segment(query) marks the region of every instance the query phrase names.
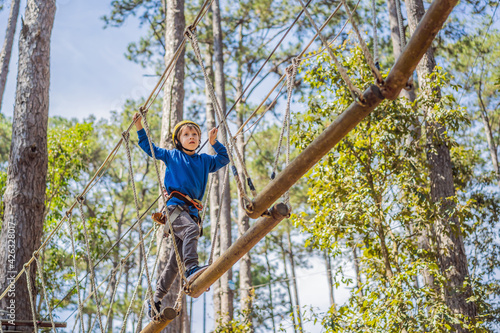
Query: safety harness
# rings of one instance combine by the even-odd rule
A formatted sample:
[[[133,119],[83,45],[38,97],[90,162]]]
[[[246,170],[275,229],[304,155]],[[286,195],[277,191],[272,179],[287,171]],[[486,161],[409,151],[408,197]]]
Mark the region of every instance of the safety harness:
[[[203,210],[203,206],[202,202],[178,191],[173,191],[169,193],[165,190],[164,191],[167,196],[166,201],[168,202],[171,198],[176,198],[184,202],[185,204],[181,206],[176,204],[174,210],[170,214],[170,221],[175,221],[180,214],[184,211],[190,213],[189,209],[190,205],[199,211]],[[152,214],[152,217],[155,222],[165,226],[166,235],[170,233],[170,229],[166,225],[166,216],[163,212],[165,207],[160,212]],[[200,237],[202,236],[203,230],[201,223],[201,218],[191,215],[190,215],[193,219],[198,225],[200,229]]]

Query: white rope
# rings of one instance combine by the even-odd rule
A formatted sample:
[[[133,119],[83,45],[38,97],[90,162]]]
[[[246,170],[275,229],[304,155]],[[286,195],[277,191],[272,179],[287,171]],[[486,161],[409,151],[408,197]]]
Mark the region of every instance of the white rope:
[[[121,280],[124,265],[122,260],[122,262],[120,265],[119,274],[117,279],[116,280],[115,286],[111,297],[107,318],[110,318],[111,313],[118,287],[119,283]],[[108,330],[108,325],[109,321],[107,321],[106,324],[105,328],[105,332],[109,331]]]
[[[144,264],[143,266],[140,273],[138,282],[135,288],[126,313],[123,319],[123,324],[120,332],[122,333],[125,332],[126,326],[127,321],[132,309],[133,304],[137,295],[138,290],[141,284],[140,282],[144,272]],[[146,260],[148,258],[153,245],[154,237],[151,238],[151,239],[149,248],[146,256]],[[159,229],[158,224],[154,226],[156,232]],[[157,256],[157,260],[159,258],[158,254]]]
[[[382,85],[384,81],[382,76],[375,64],[368,48],[358,29],[357,25],[352,14],[350,9],[345,0],[341,0],[348,15],[350,19],[352,27],[356,34],[361,48],[363,52],[365,58],[375,78],[378,85]]]
[[[299,1],[304,9],[304,12],[320,38],[325,48],[326,48],[335,64],[339,73],[349,89],[354,100],[359,103],[363,103],[363,95],[360,89],[355,86],[354,85],[348,75],[346,70],[339,61],[335,55],[333,50],[326,39],[321,33],[314,20],[305,6],[302,0]]]
[[[207,88],[219,121],[219,124],[223,124],[224,127],[229,138],[228,142],[229,154],[228,154],[235,176],[237,185],[241,196],[249,202],[251,201],[246,194],[245,188],[236,170],[234,161],[231,153],[234,151],[238,159],[247,180],[250,180],[250,177],[238,148],[237,148],[228,125],[216,96],[215,91],[206,71],[199,47],[195,29],[186,28],[186,35],[191,42],[192,46],[201,68],[204,76],[206,87]],[[251,188],[252,195],[256,197],[257,192]],[[227,139],[223,137],[224,142]]]
[[[42,267],[39,261],[36,256],[37,255],[37,251],[33,254],[33,258],[34,256],[37,267],[38,274],[41,281],[42,287],[42,293],[46,303],[49,314],[51,325],[54,332],[55,333],[57,333],[52,313],[52,311],[47,295],[45,280],[44,280]]]
[[[222,208],[222,204],[225,196],[224,193],[226,189],[226,181],[229,173],[229,169],[226,165],[224,175],[223,186],[219,199],[219,209],[214,232],[212,240],[212,245],[210,254],[208,262],[208,265],[211,265],[213,261],[214,251],[216,247],[217,236],[218,232]]]
[[[167,201],[168,201],[163,190],[161,179],[153,147],[152,138],[150,131],[149,126],[146,115],[146,112],[140,107],[139,111],[144,121],[144,128],[145,128],[155,168],[158,182],[160,189],[163,202],[163,205],[166,209],[165,213],[168,224],[171,233],[175,238],[172,225],[170,218],[170,215],[168,214]],[[177,262],[182,279],[185,281],[185,268],[175,241],[173,245]]]
[[[105,333],[104,332],[104,326],[102,322],[101,313],[101,308],[100,310],[101,305],[95,279],[95,272],[91,255],[90,245],[89,240],[88,231],[86,226],[86,222],[83,211],[83,202],[84,198],[80,196],[77,199],[79,205],[78,206],[80,213],[83,227],[85,243],[86,243],[87,255],[88,263],[90,271],[91,288],[94,293],[94,299],[96,303],[97,314],[99,322],[101,332]]]
[[[80,319],[81,327],[81,332],[85,332],[84,328],[83,315],[83,306],[81,298],[79,281],[78,280],[78,270],[76,262],[76,254],[74,236],[73,228],[71,218],[72,220],[72,213],[68,211],[66,214],[69,228],[72,247],[73,257],[74,274],[77,291],[78,299],[78,310]]]
[[[34,292],[32,289],[33,287],[31,283],[30,269],[30,265],[25,264],[24,267],[26,277],[27,281],[27,288],[29,293],[30,305],[32,313],[33,324],[34,328],[34,332],[37,332],[38,330],[35,310],[33,296]]]
[[[127,155],[129,175],[132,186],[134,196],[134,200],[136,211],[136,216],[139,221],[138,229],[139,233],[140,241],[140,252],[143,257],[145,256],[144,240],[143,236],[142,227],[142,221],[140,218],[140,212],[135,183],[132,163],[130,150],[129,141],[130,136],[128,132],[123,132],[122,135],[125,141],[125,146]],[[151,295],[150,300],[152,305],[154,303],[152,289],[152,284],[149,272],[147,261],[145,261],[145,272],[147,280],[148,286],[147,284],[148,291]]]

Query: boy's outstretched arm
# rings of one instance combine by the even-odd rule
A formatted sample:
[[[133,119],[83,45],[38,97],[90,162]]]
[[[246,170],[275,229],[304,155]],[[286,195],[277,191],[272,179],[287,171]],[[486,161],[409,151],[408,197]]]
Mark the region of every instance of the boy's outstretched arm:
[[[217,137],[218,129],[216,128],[211,129],[208,134],[210,144],[212,145],[217,155],[211,156],[212,160],[209,172],[214,172],[218,170],[229,163],[229,158],[226,147],[217,141]]]
[[[138,132],[139,131],[142,129],[143,129],[142,120],[142,118],[138,112],[136,112],[133,117],[134,123]]]
[[[143,151],[147,153],[151,158],[152,156],[149,141],[149,139],[142,125],[142,121],[141,117],[139,113],[135,113],[134,116],[135,125],[137,130],[139,141],[139,145]],[[160,148],[153,144],[152,144],[156,159],[162,160],[166,162],[166,149]]]

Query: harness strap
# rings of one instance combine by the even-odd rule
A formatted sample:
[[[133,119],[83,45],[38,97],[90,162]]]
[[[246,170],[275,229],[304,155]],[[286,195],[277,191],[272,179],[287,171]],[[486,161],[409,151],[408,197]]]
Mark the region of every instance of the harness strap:
[[[171,193],[167,193],[169,199],[173,197],[174,197],[184,202],[188,205],[192,206],[199,211],[203,210],[203,206],[202,202],[196,199],[193,199],[187,195],[182,193],[178,191],[172,191]]]

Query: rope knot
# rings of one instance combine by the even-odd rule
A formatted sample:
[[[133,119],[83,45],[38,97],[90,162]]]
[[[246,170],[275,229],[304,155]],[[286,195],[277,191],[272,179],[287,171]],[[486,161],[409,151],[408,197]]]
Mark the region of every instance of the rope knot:
[[[66,217],[70,218],[72,216],[72,212],[70,211],[66,211],[65,214]]]
[[[195,39],[196,37],[196,27],[193,25],[189,25],[186,29],[184,33],[185,36],[191,40]]]
[[[130,136],[130,133],[127,131],[123,131],[122,133],[122,137],[123,137],[125,141],[128,141]]]
[[[147,111],[145,107],[144,106],[140,106],[138,111],[140,115],[144,118],[147,113]]]
[[[77,202],[81,204],[83,204],[84,200],[84,196],[82,195],[80,195],[76,197]]]
[[[38,248],[37,250],[34,251],[32,255],[35,260],[38,259],[36,257],[38,256],[39,252]]]

